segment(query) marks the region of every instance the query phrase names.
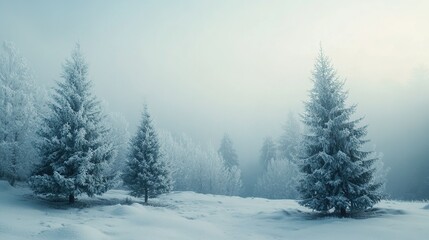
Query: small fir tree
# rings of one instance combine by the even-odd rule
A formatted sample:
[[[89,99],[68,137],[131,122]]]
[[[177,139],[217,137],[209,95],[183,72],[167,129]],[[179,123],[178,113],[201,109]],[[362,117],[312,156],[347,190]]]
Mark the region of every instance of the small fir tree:
[[[260,151],[260,163],[262,166],[264,170],[266,170],[270,162],[271,161],[275,159],[276,159],[276,147],[274,142],[271,137],[267,137],[264,141],[262,147]]]
[[[91,82],[88,78],[88,66],[81,52],[78,44],[63,67],[63,81],[59,82],[49,106],[52,113],[43,119],[43,125],[39,132],[40,140],[38,147],[41,158],[41,162],[34,172],[29,182],[31,187],[36,194],[63,196],[68,196],[70,204],[75,201],[75,196],[85,193],[89,196],[99,195],[107,191],[111,185],[112,176],[108,174],[110,161],[114,152],[111,143],[107,140],[108,132],[104,124],[104,120],[99,103],[91,92]]]
[[[154,197],[162,193],[169,192],[172,188],[172,183],[171,174],[167,164],[160,156],[160,145],[157,134],[152,124],[152,121],[146,106],[145,105],[142,117],[141,123],[136,134],[130,144],[130,152],[129,157],[123,176],[124,185],[128,187],[131,191],[130,195],[138,197],[144,196],[145,203],[147,203],[149,197]]]
[[[230,137],[226,134],[222,138],[220,147],[218,151],[219,155],[221,156],[224,161],[225,166],[229,169],[230,169],[235,166],[238,166],[238,158],[235,150],[233,146],[233,143]]]
[[[302,151],[299,164],[302,174],[298,188],[302,198],[300,204],[315,210],[326,212],[333,209],[335,213],[345,215],[347,211],[362,211],[371,207],[381,199],[382,195],[379,190],[381,183],[375,181],[373,177],[375,170],[374,163],[379,159],[371,158],[372,152],[362,150],[363,145],[368,141],[364,139],[367,132],[367,126],[359,127],[358,125],[361,120],[350,120],[355,110],[355,106],[347,107],[345,102],[348,94],[343,90],[343,82],[339,80],[328,58],[321,51],[316,61],[313,74],[313,79],[314,86],[310,93],[310,100],[306,103],[303,120],[308,132],[304,135],[302,143]]]

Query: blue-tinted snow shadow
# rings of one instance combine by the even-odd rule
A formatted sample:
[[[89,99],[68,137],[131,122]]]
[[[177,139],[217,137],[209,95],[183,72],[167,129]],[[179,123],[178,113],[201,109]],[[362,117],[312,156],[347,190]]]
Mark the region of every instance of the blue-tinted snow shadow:
[[[146,204],[143,199],[129,197],[117,198],[106,198],[101,196],[89,197],[85,196],[77,197],[75,203],[70,204],[66,198],[57,197],[53,197],[39,196],[31,194],[27,194],[22,196],[22,200],[27,202],[31,201],[33,206],[42,208],[63,209],[65,210],[70,209],[83,209],[102,206],[123,205],[130,205],[136,203],[147,206],[156,207],[168,207],[168,205],[160,203],[159,201],[150,201]]]
[[[316,220],[329,218],[333,218],[337,219],[340,218],[359,219],[380,218],[386,216],[399,215],[403,215],[407,213],[402,210],[398,209],[382,208],[372,208],[361,212],[349,213],[345,216],[340,216],[334,213],[324,213],[312,211],[304,211],[297,209],[284,209],[273,212],[259,212],[256,217],[261,219],[277,221],[286,220],[304,220],[302,221],[311,220]]]

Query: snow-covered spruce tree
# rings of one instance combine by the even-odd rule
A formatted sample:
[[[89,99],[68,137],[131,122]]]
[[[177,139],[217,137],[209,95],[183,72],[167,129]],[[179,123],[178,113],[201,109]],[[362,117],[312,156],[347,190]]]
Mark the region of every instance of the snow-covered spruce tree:
[[[314,85],[310,93],[310,100],[306,103],[303,121],[307,128],[307,133],[303,136],[302,145],[302,152],[299,161],[300,168],[302,175],[299,181],[298,191],[302,194],[300,204],[314,210],[326,212],[332,210],[337,214],[346,215],[347,211],[353,212],[362,211],[371,207],[381,199],[382,195],[379,189],[382,183],[374,181],[373,175],[375,171],[374,164],[378,159],[370,157],[372,152],[362,151],[363,145],[369,141],[364,139],[367,132],[367,126],[359,127],[358,125],[361,120],[350,120],[357,106],[346,107],[347,94],[343,89],[344,82],[339,80],[329,60],[321,50],[315,64],[312,78]]]
[[[223,138],[222,138],[220,146],[218,152],[224,161],[225,165],[227,168],[231,168],[234,166],[238,166],[238,160],[236,152],[233,146],[233,143],[231,139],[228,134],[224,134]]]
[[[78,44],[73,51],[70,59],[64,64],[62,77],[64,81],[58,83],[52,101],[49,105],[51,113],[43,119],[43,123],[39,132],[40,140],[38,148],[41,159],[41,163],[35,170],[29,182],[30,186],[36,194],[55,196],[68,196],[70,204],[75,201],[75,196],[85,193],[89,196],[99,195],[107,191],[111,186],[113,176],[109,175],[109,165],[114,151],[110,142],[107,138],[108,131],[104,124],[104,116],[101,112],[101,106],[91,92],[91,82],[88,78],[88,66],[81,52]]]
[[[144,196],[145,202],[146,204],[149,197],[154,197],[162,193],[169,192],[172,188],[172,183],[171,174],[167,164],[161,157],[160,150],[160,145],[157,134],[152,124],[152,120],[145,105],[142,117],[141,123],[136,134],[130,143],[130,152],[129,157],[123,176],[124,185],[128,187],[131,191],[130,195],[138,197]]]
[[[283,133],[279,139],[278,146],[279,158],[283,159],[287,159],[290,161],[295,161],[298,152],[301,134],[300,124],[291,111],[288,115],[287,121],[283,127]]]
[[[260,151],[260,163],[264,170],[266,170],[270,162],[271,161],[275,159],[276,159],[276,147],[274,142],[271,137],[267,137],[264,141],[262,147]]]
[[[37,92],[24,59],[19,56],[12,43],[5,42],[2,47],[0,54],[0,178],[8,180],[11,185],[14,185],[17,180],[24,180],[30,175],[31,169],[36,161],[36,151],[32,144],[36,135],[35,131],[39,118],[36,104],[37,100],[36,98]]]

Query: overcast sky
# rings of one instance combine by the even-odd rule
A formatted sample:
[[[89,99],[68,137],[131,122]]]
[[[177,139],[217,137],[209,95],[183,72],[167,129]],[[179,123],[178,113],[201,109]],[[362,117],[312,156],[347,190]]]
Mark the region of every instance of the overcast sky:
[[[205,1],[0,1],[0,40],[12,41],[28,61],[37,82],[50,88],[61,74],[61,65],[69,55],[75,43],[79,42],[90,66],[90,74],[97,97],[108,102],[110,111],[122,112],[132,127],[136,125],[144,102],[148,104],[158,127],[179,133],[184,132],[200,141],[218,144],[224,132],[228,132],[235,143],[241,159],[256,159],[264,136],[278,137],[289,110],[300,114],[310,86],[311,71],[320,43],[332,61],[339,75],[347,80],[345,87],[349,89],[350,103],[358,103],[358,114],[366,117],[365,123],[370,123],[370,136],[381,152],[387,154],[396,145],[392,141],[392,131],[401,123],[408,133],[412,127],[422,123],[420,116],[427,117],[429,66],[429,1]],[[404,124],[404,114],[415,115],[420,118]]]

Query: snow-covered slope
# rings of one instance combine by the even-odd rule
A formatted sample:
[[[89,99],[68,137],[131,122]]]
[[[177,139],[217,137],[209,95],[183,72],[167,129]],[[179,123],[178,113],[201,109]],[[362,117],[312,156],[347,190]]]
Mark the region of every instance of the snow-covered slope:
[[[427,239],[429,235],[429,207],[423,202],[407,202],[385,201],[379,204],[371,217],[359,219],[340,219],[328,217],[318,217],[292,200],[274,200],[206,195],[189,192],[175,192],[152,200],[153,206],[144,206],[138,203],[125,204],[126,192],[118,190],[111,190],[101,198],[89,199],[79,199],[78,208],[70,208],[64,203],[50,203],[34,198],[27,188],[12,188],[5,182],[0,182],[0,239],[10,240],[17,239],[166,239],[358,239]]]

